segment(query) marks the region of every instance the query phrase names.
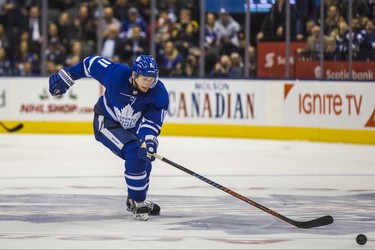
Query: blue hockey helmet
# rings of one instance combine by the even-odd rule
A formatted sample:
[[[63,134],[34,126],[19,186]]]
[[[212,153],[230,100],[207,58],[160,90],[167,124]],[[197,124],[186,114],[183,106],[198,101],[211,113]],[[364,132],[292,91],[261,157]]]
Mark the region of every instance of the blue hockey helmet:
[[[139,55],[134,61],[132,65],[132,69],[137,75],[141,75],[151,77],[153,77],[157,79],[159,75],[159,70],[156,62],[154,58],[150,55]]]

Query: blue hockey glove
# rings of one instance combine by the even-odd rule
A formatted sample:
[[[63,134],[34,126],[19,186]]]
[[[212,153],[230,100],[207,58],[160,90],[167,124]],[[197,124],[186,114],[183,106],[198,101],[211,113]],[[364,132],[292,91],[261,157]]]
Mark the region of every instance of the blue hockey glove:
[[[138,151],[138,157],[143,160],[150,161],[152,161],[151,162],[155,160],[155,158],[152,154],[157,153],[158,142],[157,137],[156,137],[152,135],[146,135],[144,139],[145,140],[140,139],[141,146]]]
[[[49,79],[49,92],[54,96],[59,95],[63,95],[74,83],[74,81],[70,73],[68,68],[63,68],[56,73],[52,74]]]

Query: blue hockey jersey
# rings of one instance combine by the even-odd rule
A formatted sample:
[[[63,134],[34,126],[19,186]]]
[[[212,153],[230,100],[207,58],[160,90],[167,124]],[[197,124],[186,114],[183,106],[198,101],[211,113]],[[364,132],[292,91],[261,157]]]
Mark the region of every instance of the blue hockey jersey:
[[[109,60],[98,56],[86,58],[78,64],[69,69],[73,79],[76,80],[85,77],[93,77],[105,87],[105,91],[98,101],[107,118],[112,119],[120,123],[123,128],[129,130],[135,134],[138,134],[138,138],[142,138],[146,135],[152,135],[157,136],[160,134],[163,121],[168,109],[169,101],[168,93],[163,83],[157,79],[157,83],[145,93],[139,91],[132,86],[132,71],[129,66],[122,64],[112,62]]]

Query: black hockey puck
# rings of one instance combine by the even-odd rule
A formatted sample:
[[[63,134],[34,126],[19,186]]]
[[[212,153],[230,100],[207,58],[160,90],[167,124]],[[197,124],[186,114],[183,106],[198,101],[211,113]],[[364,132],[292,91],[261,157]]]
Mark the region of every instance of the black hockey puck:
[[[359,234],[356,238],[356,242],[360,245],[362,245],[366,244],[367,241],[367,237],[363,234]]]

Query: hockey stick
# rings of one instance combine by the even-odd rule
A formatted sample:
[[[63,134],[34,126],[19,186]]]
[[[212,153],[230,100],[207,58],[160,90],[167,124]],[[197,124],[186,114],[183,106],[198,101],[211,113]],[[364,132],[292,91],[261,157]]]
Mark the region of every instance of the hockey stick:
[[[189,174],[217,188],[243,201],[264,211],[276,217],[277,218],[297,227],[306,229],[310,228],[323,226],[331,224],[334,220],[332,216],[329,215],[308,221],[302,221],[304,222],[293,220],[278,213],[258,203],[235,192],[230,189],[223,186],[211,180],[172,161],[162,156],[155,153],[153,156],[158,159]]]
[[[15,132],[23,128],[23,124],[21,123],[16,126],[12,128],[9,128],[3,124],[4,123],[0,121],[0,126],[2,127],[7,131],[11,133],[11,132]]]

